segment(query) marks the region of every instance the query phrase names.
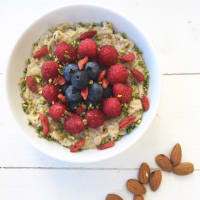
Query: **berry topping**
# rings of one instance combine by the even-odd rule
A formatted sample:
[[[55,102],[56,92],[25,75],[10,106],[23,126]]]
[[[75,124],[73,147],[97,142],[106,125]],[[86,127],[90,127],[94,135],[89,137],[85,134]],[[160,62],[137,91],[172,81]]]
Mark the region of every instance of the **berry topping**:
[[[101,110],[93,109],[95,110],[91,110],[87,111],[87,112],[85,116],[86,121],[87,119],[88,125],[89,127],[93,128],[97,128],[102,125],[103,125],[104,122],[106,118],[103,112],[99,111]]]
[[[40,114],[40,119],[42,126],[43,135],[47,135],[49,131],[49,122],[47,116],[43,114]]]
[[[135,121],[136,117],[137,116],[130,116],[125,118],[124,117],[123,121],[120,122],[119,127],[120,128],[127,128],[129,126]]]
[[[76,88],[72,85],[71,85],[66,89],[65,94],[66,97],[69,102],[81,102],[82,98],[81,93],[80,95],[80,90]]]
[[[36,58],[40,58],[43,57],[48,54],[48,47],[46,46],[41,47],[39,50],[36,51],[33,57],[36,59]]]
[[[100,68],[98,64],[95,62],[88,62],[85,66],[85,71],[86,71],[88,75],[90,80],[97,80],[98,77],[100,72]]]
[[[91,85],[89,85],[88,99],[92,101],[93,102],[98,102],[102,100],[103,94],[103,90],[102,86],[96,83],[95,83]]]
[[[84,137],[83,139],[77,142],[73,145],[70,147],[70,152],[76,152],[80,150],[81,148],[85,143],[86,139]]]
[[[84,130],[85,128],[85,126],[83,122],[83,118],[78,115],[74,114],[71,115],[66,119],[64,123],[64,127],[67,132],[71,134],[77,134]]]
[[[49,110],[49,114],[54,120],[59,121],[60,121],[60,120],[64,115],[64,111],[66,110],[66,106],[64,104],[60,103],[56,103],[52,105],[51,105]]]
[[[76,52],[73,46],[68,44],[64,41],[62,41],[56,45],[56,48],[54,53],[57,58],[59,59],[60,63],[63,63],[64,64],[68,62],[70,63],[75,61],[76,59]]]
[[[145,111],[147,111],[149,108],[149,102],[148,97],[144,94],[142,97],[142,103]]]
[[[70,81],[73,74],[79,71],[78,65],[76,64],[70,64],[66,65],[63,69],[63,73],[64,77],[67,81]]]
[[[133,76],[138,82],[142,82],[144,79],[144,75],[139,71],[135,69],[131,69],[131,73],[132,71]]]
[[[97,44],[91,39],[84,39],[86,40],[82,40],[78,46],[78,55],[79,53],[80,57],[83,57],[87,56],[89,58],[95,58],[97,57],[98,51]]]
[[[85,89],[83,88],[87,87],[89,79],[88,81],[88,77],[87,72],[83,71],[79,71],[77,72],[72,76],[71,81],[73,86],[78,89]]]
[[[97,147],[99,150],[103,150],[107,148],[113,147],[115,144],[115,143],[116,142],[112,141],[101,145]]]
[[[131,62],[135,60],[135,55],[133,53],[129,53],[124,55],[120,58],[121,61],[126,62]]]
[[[90,38],[94,37],[97,33],[97,31],[95,30],[90,30],[92,31],[88,31],[80,35],[80,40],[87,39],[85,38]]]
[[[59,89],[53,85],[49,84],[47,86],[46,84],[42,90],[42,94],[46,100],[50,103],[54,101],[54,102],[58,100],[58,97],[57,97],[59,93]]]
[[[102,79],[103,81],[103,77],[104,78],[106,74],[106,70],[102,70],[104,71],[101,71],[98,77],[98,78],[99,83]]]
[[[78,65],[80,71],[81,70],[85,67],[84,66],[88,61],[88,57],[87,56],[82,59],[78,61]]]
[[[117,65],[112,65],[108,70],[107,78],[108,80],[111,84],[120,83],[125,83],[127,81],[128,75],[129,75],[127,70],[124,66],[123,64],[115,64]]]
[[[118,54],[117,51],[114,46],[109,45],[105,45],[101,47],[98,58],[99,62],[102,66],[108,66],[106,67],[113,65],[117,63]]]
[[[52,61],[47,61],[42,64],[41,73],[44,80],[48,80],[48,79],[57,77],[58,75],[58,64],[56,62]]]
[[[84,100],[86,100],[88,95],[88,87],[84,88],[86,89],[81,90],[81,96],[82,96]]]
[[[27,76],[26,79],[26,84],[29,89],[30,90],[35,93],[37,93],[38,92],[37,83],[34,77],[30,76]]]
[[[121,113],[121,105],[118,99],[116,98],[110,97],[112,98],[109,98],[105,99],[104,103],[103,104],[103,112],[109,117],[118,117]]]
[[[130,86],[120,83],[116,83],[118,84],[114,84],[113,88],[113,92],[114,96],[118,98],[120,102],[124,103],[126,102],[130,102],[133,90]]]

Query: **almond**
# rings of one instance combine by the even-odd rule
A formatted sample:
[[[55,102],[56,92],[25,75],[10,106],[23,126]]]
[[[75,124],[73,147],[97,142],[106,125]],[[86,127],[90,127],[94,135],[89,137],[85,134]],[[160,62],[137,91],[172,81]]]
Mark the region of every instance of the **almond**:
[[[133,200],[144,200],[144,197],[140,195],[136,195],[136,197],[135,195]]]
[[[173,168],[173,172],[178,175],[187,175],[193,172],[194,171],[194,167],[192,163],[188,162],[184,162],[182,163],[181,163]]]
[[[123,200],[119,195],[115,194],[109,194],[106,196],[106,200]]]
[[[150,175],[150,168],[148,164],[144,162],[143,162],[140,167],[139,170],[138,178],[141,183],[146,184],[148,183]]]
[[[134,179],[129,179],[126,184],[126,186],[129,192],[130,192],[136,195],[142,195],[146,193],[146,188],[138,181]]]
[[[177,143],[173,148],[170,156],[170,160],[173,166],[175,166],[179,164],[180,164],[182,156],[182,152],[180,144]]]
[[[150,186],[153,191],[156,191],[159,187],[161,183],[162,179],[162,175],[160,170],[155,170],[157,171],[152,172],[150,176]]]
[[[172,166],[170,161],[168,157],[163,154],[158,154],[160,155],[156,156],[155,160],[157,164],[161,169],[165,171],[170,172],[172,171]]]

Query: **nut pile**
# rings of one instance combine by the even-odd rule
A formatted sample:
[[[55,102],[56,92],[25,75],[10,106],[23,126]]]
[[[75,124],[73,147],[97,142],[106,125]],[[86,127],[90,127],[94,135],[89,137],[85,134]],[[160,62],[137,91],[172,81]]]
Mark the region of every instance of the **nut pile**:
[[[134,200],[144,200],[144,199],[143,195],[146,193],[146,189],[144,185],[149,183],[152,191],[156,191],[159,187],[161,183],[162,179],[162,173],[161,170],[165,171],[168,172],[172,172],[177,175],[187,175],[193,172],[194,171],[194,167],[192,163],[188,162],[182,162],[181,164],[182,154],[182,150],[180,144],[177,143],[173,148],[171,152],[170,158],[163,154],[160,154],[156,156],[155,160],[158,166],[162,169],[160,170],[156,170],[151,172],[150,169],[149,165],[145,162],[142,163],[139,169],[138,178],[138,180],[134,179],[130,179],[126,182],[126,186],[127,190],[133,194],[134,194]],[[123,200],[119,195],[115,194],[109,194],[106,196],[106,200]]]

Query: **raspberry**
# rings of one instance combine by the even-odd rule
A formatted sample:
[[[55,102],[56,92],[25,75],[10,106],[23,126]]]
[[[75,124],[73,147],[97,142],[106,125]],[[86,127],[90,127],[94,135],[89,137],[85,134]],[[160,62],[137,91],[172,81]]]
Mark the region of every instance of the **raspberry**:
[[[116,48],[110,45],[105,45],[101,47],[98,58],[99,62],[102,66],[109,66],[113,65],[117,63],[118,54],[116,49],[114,49]]]
[[[87,56],[89,58],[96,58],[98,53],[98,48],[96,43],[91,39],[84,39],[86,40],[82,40],[78,46],[78,54],[81,56],[79,57],[83,57]]]
[[[87,119],[88,125],[89,127],[93,128],[97,128],[102,125],[103,125],[104,122],[106,118],[104,114],[104,112],[103,114],[100,110],[94,109],[95,110],[91,110],[87,111],[87,112],[85,116],[86,121]]]
[[[36,58],[40,58],[46,55],[47,55],[48,51],[48,47],[46,46],[41,47],[39,50],[36,51],[33,57],[36,59]]]
[[[57,97],[59,93],[59,89],[53,85],[49,84],[47,85],[45,85],[42,91],[42,94],[46,100],[50,103],[54,101],[57,101],[58,99],[58,97]]]
[[[27,76],[26,79],[26,84],[29,89],[33,92],[36,93],[38,92],[37,84],[35,78],[31,76]]]
[[[54,120],[59,121],[61,121],[59,120],[63,117],[64,113],[65,109],[66,111],[66,106],[64,104],[60,103],[56,103],[52,105],[51,105],[49,110],[49,114]]]
[[[103,112],[109,117],[118,117],[121,113],[121,105],[118,99],[116,98],[110,97],[112,98],[109,98],[105,99],[104,103],[103,104]]]
[[[64,64],[68,62],[69,63],[71,63],[75,61],[76,59],[76,52],[73,46],[68,44],[64,41],[62,41],[56,45],[56,48],[54,54],[59,60],[61,64],[62,63]]]
[[[80,35],[80,40],[87,39],[85,38],[90,38],[94,37],[97,33],[97,31],[95,30],[90,30],[92,31],[88,31]]]
[[[85,128],[85,126],[83,122],[83,118],[78,115],[74,114],[71,115],[66,119],[64,123],[64,127],[67,132],[71,134],[77,134],[84,130]]]
[[[131,62],[135,60],[135,55],[133,53],[129,53],[124,55],[119,59],[122,61],[127,62]]]
[[[58,73],[58,64],[56,62],[52,61],[47,61],[42,64],[41,73],[44,80],[48,80],[48,79],[57,77]]]
[[[120,83],[125,83],[127,80],[129,74],[127,70],[124,66],[123,64],[115,64],[117,65],[112,65],[108,70],[107,78],[108,80],[111,84]]]
[[[130,86],[120,83],[116,83],[118,84],[114,84],[113,88],[113,92],[114,96],[118,98],[121,103],[130,102],[133,90]]]

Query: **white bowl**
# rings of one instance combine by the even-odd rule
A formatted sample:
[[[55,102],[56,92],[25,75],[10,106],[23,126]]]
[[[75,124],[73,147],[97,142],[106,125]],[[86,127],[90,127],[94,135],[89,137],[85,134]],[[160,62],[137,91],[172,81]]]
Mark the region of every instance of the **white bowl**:
[[[133,22],[123,15],[110,9],[96,5],[74,4],[75,5],[70,5],[56,9],[44,15],[37,20],[25,31],[16,44],[11,54],[6,75],[6,82],[7,100],[12,113],[12,115],[22,131],[33,145],[42,152],[57,159],[74,163],[86,163],[100,161],[114,156],[132,146],[145,132],[154,118],[159,102],[161,91],[161,78],[155,52],[150,43],[144,35]],[[144,59],[150,73],[150,85],[148,94],[150,102],[150,109],[144,113],[142,123],[130,134],[124,137],[112,148],[101,151],[96,149],[87,150],[77,153],[70,153],[68,149],[63,147],[55,142],[50,142],[46,140],[39,138],[32,127],[28,126],[26,116],[23,112],[21,106],[20,90],[19,89],[18,82],[23,73],[25,59],[30,56],[32,43],[39,38],[41,34],[48,30],[49,28],[57,26],[59,24],[67,22],[100,22],[103,21],[109,21],[113,23],[117,31],[127,33],[129,39],[135,42],[138,47],[142,50]]]

